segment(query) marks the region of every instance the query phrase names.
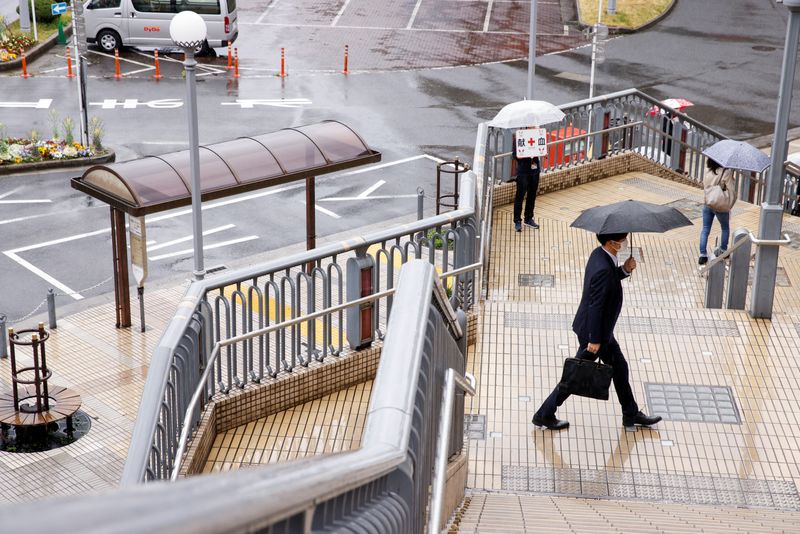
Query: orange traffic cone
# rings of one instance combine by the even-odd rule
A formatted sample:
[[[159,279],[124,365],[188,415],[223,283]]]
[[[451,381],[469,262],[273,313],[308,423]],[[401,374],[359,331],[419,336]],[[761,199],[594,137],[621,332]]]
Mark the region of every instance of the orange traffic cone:
[[[118,49],[115,49],[115,79],[121,79],[121,74]]]
[[[286,77],[287,75],[285,65],[286,65],[285,58],[285,50],[282,46],[281,50],[281,54],[280,73],[280,77]]]
[[[70,47],[66,47],[66,51],[67,65],[68,71],[66,77],[71,78],[75,77],[75,74],[73,73]]]
[[[227,63],[226,70],[230,70],[233,68],[232,65],[233,58],[232,51],[232,44],[228,43]]]
[[[162,76],[160,72],[160,68],[158,52],[157,48],[154,52],[155,71],[154,72],[153,78],[157,80],[161,80]]]
[[[344,65],[343,74],[348,75],[349,73],[349,46],[345,44],[344,59]]]
[[[239,72],[239,63],[238,52],[238,48],[235,48],[234,51],[235,56],[234,65],[234,73],[233,77],[235,78],[239,78],[240,77]]]

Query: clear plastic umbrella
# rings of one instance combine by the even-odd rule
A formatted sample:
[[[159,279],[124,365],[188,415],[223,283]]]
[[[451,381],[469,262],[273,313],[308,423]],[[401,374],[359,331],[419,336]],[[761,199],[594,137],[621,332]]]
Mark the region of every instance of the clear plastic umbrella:
[[[705,149],[702,153],[715,161],[725,168],[736,169],[762,173],[771,164],[770,157],[751,145],[744,142],[725,139],[718,142]]]
[[[523,128],[527,126],[539,126],[552,123],[559,122],[566,116],[558,107],[548,102],[533,100],[524,100],[509,104],[503,107],[494,118],[489,122],[489,126],[501,128]]]

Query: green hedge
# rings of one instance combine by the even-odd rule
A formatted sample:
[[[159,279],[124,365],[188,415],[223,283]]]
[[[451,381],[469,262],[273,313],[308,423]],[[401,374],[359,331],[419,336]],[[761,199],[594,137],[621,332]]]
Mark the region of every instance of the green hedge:
[[[51,3],[59,3],[51,0],[35,0],[35,10],[37,23],[48,23],[56,20],[57,16],[52,15],[51,7]],[[17,6],[16,12],[19,13],[19,6]],[[71,2],[67,0],[67,5],[71,5]]]

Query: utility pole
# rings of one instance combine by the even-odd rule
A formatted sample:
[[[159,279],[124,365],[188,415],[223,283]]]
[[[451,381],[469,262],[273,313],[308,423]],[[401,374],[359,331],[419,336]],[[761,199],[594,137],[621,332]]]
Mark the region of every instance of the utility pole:
[[[531,0],[530,15],[529,42],[528,73],[526,97],[529,100],[533,100],[534,92],[535,61],[536,51],[537,16],[537,0]]]
[[[771,157],[771,166],[766,184],[765,200],[762,204],[759,219],[759,240],[778,241],[782,227],[783,210],[780,199],[785,172],[784,165],[787,155],[787,131],[797,59],[798,38],[800,34],[800,0],[782,0],[789,11],[786,34]],[[757,246],[753,287],[750,310],[750,316],[758,318],[771,318],[772,313],[777,272],[778,255],[780,246],[776,244],[762,244]]]

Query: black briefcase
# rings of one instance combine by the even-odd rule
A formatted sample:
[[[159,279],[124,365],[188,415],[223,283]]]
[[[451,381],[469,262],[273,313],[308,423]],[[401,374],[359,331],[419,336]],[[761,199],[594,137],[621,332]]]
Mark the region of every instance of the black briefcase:
[[[562,375],[559,387],[570,394],[603,400],[609,400],[609,390],[613,375],[612,367],[589,359],[575,358],[567,358],[564,363]],[[593,353],[584,352],[585,355],[597,358]]]

